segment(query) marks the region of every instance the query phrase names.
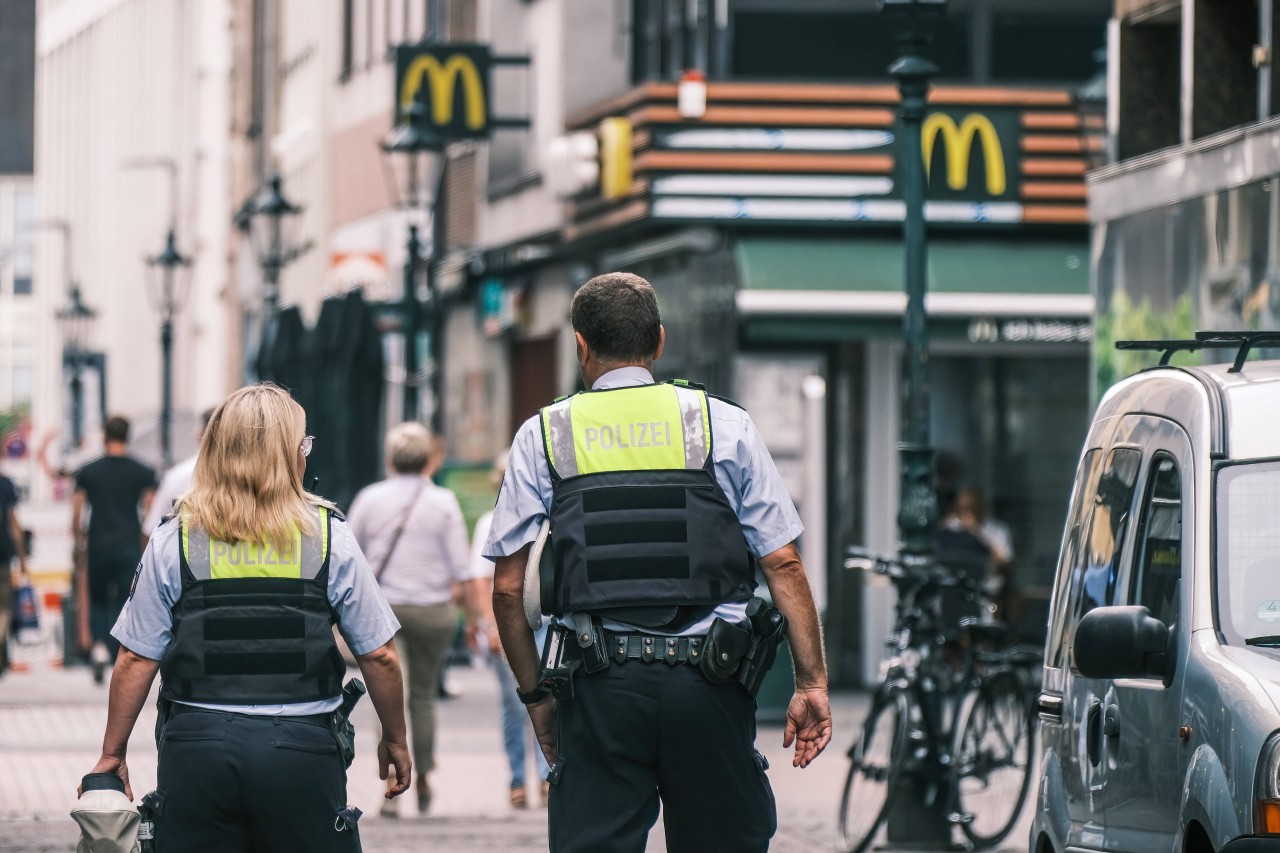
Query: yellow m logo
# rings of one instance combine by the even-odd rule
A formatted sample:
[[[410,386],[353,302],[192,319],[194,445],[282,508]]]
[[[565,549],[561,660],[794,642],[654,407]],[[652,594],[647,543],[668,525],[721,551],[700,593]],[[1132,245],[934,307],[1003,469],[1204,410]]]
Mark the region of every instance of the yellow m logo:
[[[923,157],[927,175],[930,170],[935,140],[941,133],[946,162],[948,187],[953,190],[964,190],[968,184],[968,167],[971,149],[975,137],[980,137],[986,169],[986,183],[988,192],[994,196],[1004,195],[1007,187],[1005,163],[999,139],[992,122],[985,116],[978,114],[968,114],[958,126],[949,115],[934,112],[926,118],[922,130]]]
[[[410,62],[400,83],[400,108],[402,115],[409,112],[422,86],[424,78],[429,82],[433,124],[440,126],[452,124],[454,96],[459,76],[464,90],[465,116],[466,126],[472,130],[483,130],[487,120],[484,85],[474,61],[468,56],[455,54],[442,63],[435,55],[420,55]]]

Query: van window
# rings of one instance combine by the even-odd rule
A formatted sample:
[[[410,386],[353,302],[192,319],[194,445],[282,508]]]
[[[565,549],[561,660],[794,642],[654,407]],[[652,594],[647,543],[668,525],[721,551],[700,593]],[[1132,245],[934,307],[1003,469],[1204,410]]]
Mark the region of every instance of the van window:
[[[1077,600],[1076,620],[1096,607],[1107,606],[1115,603],[1116,584],[1120,570],[1120,555],[1128,526],[1141,456],[1138,450],[1130,448],[1116,448],[1110,455],[1099,481],[1086,544]]]
[[[1062,659],[1059,654],[1070,601],[1071,581],[1075,574],[1089,515],[1088,509],[1092,504],[1096,491],[1095,478],[1102,455],[1100,450],[1095,448],[1087,451],[1081,460],[1075,479],[1066,529],[1063,538],[1059,563],[1052,600],[1052,613],[1046,648],[1049,666],[1057,668],[1062,666]]]
[[[1063,560],[1059,573],[1069,572],[1069,597],[1060,610],[1064,615],[1061,633],[1052,649],[1051,665],[1061,668],[1067,660],[1076,624],[1083,615],[1096,607],[1113,604],[1120,557],[1141,459],[1139,451],[1132,448],[1117,448],[1112,450],[1082,513],[1088,519],[1082,526],[1079,544],[1073,550],[1070,564]]]
[[[1142,509],[1143,515],[1139,534],[1141,551],[1135,564],[1130,601],[1134,604],[1146,606],[1153,617],[1170,626],[1179,621],[1178,585],[1182,566],[1182,516],[1181,479],[1177,463],[1170,455],[1161,453],[1153,460],[1147,493]]]
[[[1230,465],[1218,471],[1215,496],[1217,615],[1218,626],[1229,642],[1238,644],[1253,639],[1255,645],[1273,647],[1280,645],[1274,638],[1280,634],[1280,460]]]

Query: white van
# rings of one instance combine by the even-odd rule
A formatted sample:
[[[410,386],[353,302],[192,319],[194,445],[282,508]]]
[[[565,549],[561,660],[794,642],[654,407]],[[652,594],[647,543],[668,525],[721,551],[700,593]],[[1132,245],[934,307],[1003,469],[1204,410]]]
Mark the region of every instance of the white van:
[[[1280,344],[1280,333],[1201,333],[1196,341],[1125,343],[1126,348],[1171,350],[1236,347],[1236,364],[1193,368],[1160,367],[1142,372],[1110,388],[1097,409],[1079,464],[1056,574],[1039,707],[1043,772],[1029,846],[1031,852],[1110,851],[1189,853],[1280,851],[1280,361],[1245,361],[1251,346]]]

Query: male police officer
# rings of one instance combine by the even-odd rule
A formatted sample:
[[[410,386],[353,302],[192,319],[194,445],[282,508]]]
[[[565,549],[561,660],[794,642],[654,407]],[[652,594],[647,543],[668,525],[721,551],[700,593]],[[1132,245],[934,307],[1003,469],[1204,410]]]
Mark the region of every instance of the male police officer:
[[[797,685],[787,713],[784,747],[795,743],[794,766],[806,767],[830,741],[831,725],[817,611],[794,543],[803,528],[764,444],[746,412],[685,383],[655,384],[650,370],[665,341],[653,288],[635,274],[613,273],[593,278],[575,293],[571,311],[581,374],[591,391],[557,402],[524,424],[515,438],[484,554],[496,560],[494,607],[502,642],[543,749],[554,763],[549,817],[552,852],[642,851],[662,803],[669,851],[765,851],[776,828],[776,812],[763,758],[755,750],[754,700],[742,685],[755,639],[747,615],[762,612],[752,597],[757,559],[775,603],[787,620]],[[541,604],[561,625],[545,677],[521,604],[527,556],[544,519],[550,519],[554,568]]]

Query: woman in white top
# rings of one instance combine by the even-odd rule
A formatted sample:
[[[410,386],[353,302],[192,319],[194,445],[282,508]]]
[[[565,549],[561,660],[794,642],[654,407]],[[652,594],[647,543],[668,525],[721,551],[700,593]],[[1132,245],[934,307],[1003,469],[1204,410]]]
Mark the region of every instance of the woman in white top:
[[[347,520],[376,575],[383,593],[402,626],[395,639],[405,664],[419,812],[427,811],[431,795],[426,776],[434,767],[434,753],[437,685],[441,669],[455,633],[454,585],[467,580],[468,554],[467,529],[455,494],[432,483],[430,477],[439,463],[432,435],[419,423],[403,423],[388,431],[385,443],[391,476],[358,492],[351,505]],[[397,815],[395,802],[387,799],[382,812],[387,818]]]

